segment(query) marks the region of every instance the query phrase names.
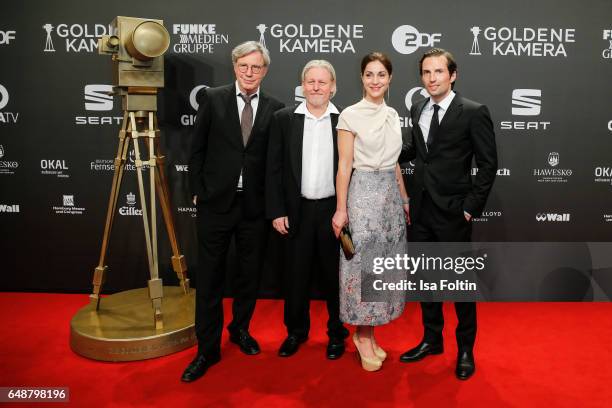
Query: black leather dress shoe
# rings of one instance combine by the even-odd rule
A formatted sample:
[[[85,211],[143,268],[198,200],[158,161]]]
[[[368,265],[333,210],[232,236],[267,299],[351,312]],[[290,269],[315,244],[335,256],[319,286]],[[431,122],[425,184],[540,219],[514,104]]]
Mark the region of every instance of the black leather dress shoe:
[[[345,351],[345,345],[344,338],[330,337],[326,350],[326,355],[328,359],[333,360],[339,359],[343,355]]]
[[[465,351],[465,352],[458,352],[457,364],[455,373],[457,378],[461,380],[466,380],[470,378],[474,374],[475,370],[475,364],[473,354],[470,350],[470,352]]]
[[[244,330],[239,330],[238,332],[230,334],[230,341],[238,345],[243,353],[249,355],[255,355],[260,353],[260,348],[256,340],[250,335],[248,331]]]
[[[421,360],[428,355],[432,355],[439,354],[443,353],[443,343],[435,343],[435,344],[424,342],[422,342],[414,348],[407,351],[400,356],[400,362],[415,362]]]
[[[220,361],[220,356],[216,356],[209,358],[207,358],[200,354],[198,354],[190,363],[184,371],[181,378],[181,381],[186,382],[191,382],[196,380],[204,375],[209,367],[215,364]]]
[[[281,357],[288,357],[296,353],[298,349],[300,344],[305,342],[307,338],[301,338],[297,336],[293,335],[289,335],[284,341],[279,349],[278,354]]]

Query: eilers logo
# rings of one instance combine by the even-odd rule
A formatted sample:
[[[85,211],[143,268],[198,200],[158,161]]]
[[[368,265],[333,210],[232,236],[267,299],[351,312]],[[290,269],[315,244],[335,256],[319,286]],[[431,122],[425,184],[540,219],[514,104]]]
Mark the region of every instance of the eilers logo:
[[[422,87],[418,86],[411,89],[407,92],[404,101],[408,112],[410,115],[411,108],[414,104],[419,102],[426,98],[430,97],[427,91]],[[400,125],[403,127],[413,127],[412,121],[410,116],[406,117],[400,117]]]
[[[7,112],[2,112],[2,110],[8,105],[9,101],[9,94],[7,89],[0,83],[0,123],[6,124],[13,123],[13,124],[17,123],[19,117],[19,113]]]
[[[266,41],[265,35],[268,28],[271,36],[279,40],[279,52],[284,53],[356,53],[354,41],[364,38],[364,26],[360,24],[326,24],[322,25],[318,24],[289,24],[285,25],[281,24],[274,24],[269,27],[262,23],[255,27],[258,31],[260,35],[260,42],[269,49],[271,49],[270,41]]]
[[[0,31],[0,45],[6,45],[10,44],[11,40],[14,40],[16,35],[16,31]]]
[[[0,204],[0,213],[19,213],[20,211],[20,206],[16,204]]]
[[[40,161],[41,175],[54,175],[60,178],[69,178],[70,176],[68,172],[69,168],[67,165],[65,160],[59,159],[43,159]]]
[[[56,52],[56,46],[53,41],[52,33],[61,38],[57,48],[65,48],[66,52],[78,53],[85,52],[92,53],[97,51],[97,42],[98,38],[104,35],[113,35],[112,27],[101,24],[59,24],[55,26],[49,23],[45,23],[42,27],[46,34],[45,41],[44,52]],[[64,40],[63,44],[61,40]]]
[[[612,59],[612,29],[607,29],[603,30],[603,39],[609,41],[609,46],[602,51],[602,57],[605,59]]]
[[[571,28],[541,28],[519,27],[496,27],[490,26],[482,29],[478,26],[474,26],[469,29],[473,36],[473,40],[471,44],[469,55],[482,55],[483,48],[481,46],[479,36],[482,32],[485,41],[490,41],[492,48],[491,54],[502,56],[558,57],[560,56],[567,57],[567,52],[566,45],[569,43],[575,43],[575,29]]]
[[[547,161],[548,165],[553,168],[533,169],[533,176],[536,177],[538,182],[549,183],[566,183],[573,173],[572,169],[559,169],[555,168],[560,162],[560,156],[558,152],[550,152],[548,156]]]
[[[612,167],[606,166],[599,166],[594,168],[594,182],[599,183],[605,183],[611,185],[612,185]]]
[[[191,91],[189,97],[189,103],[192,109],[197,112],[199,108],[199,104],[197,100],[197,95],[201,89],[210,88],[206,85],[196,85]],[[181,124],[185,126],[193,126],[195,122],[196,118],[196,114],[183,114],[180,118]]]
[[[112,111],[114,108],[113,91],[113,86],[106,84],[88,84],[84,86],[84,107],[87,112],[101,112]],[[123,118],[122,116],[109,116],[88,115],[84,116],[75,116],[75,125],[121,125]]]
[[[538,213],[535,217],[536,221],[541,222],[570,222],[571,215],[568,213]]]
[[[126,202],[127,206],[123,206],[119,208],[119,214],[123,216],[142,216],[142,210],[135,207],[136,205],[136,196],[130,191],[126,196]]]
[[[177,40],[172,49],[175,54],[210,54],[214,52],[215,45],[220,44],[228,44],[230,37],[226,34],[218,34],[216,24],[172,24],[172,33]]]
[[[442,34],[440,33],[429,34],[425,33],[420,33],[418,29],[411,25],[402,25],[394,30],[391,40],[393,47],[398,53],[405,54],[411,54],[421,47],[434,47],[436,43],[440,43]]]
[[[17,169],[19,165],[20,164],[16,161],[7,161],[1,160],[0,163],[0,175],[12,175],[15,173],[15,169]],[[4,158],[4,157],[6,153],[3,145],[0,145],[0,159]]]
[[[62,195],[62,206],[52,206],[52,210],[57,214],[76,215],[82,215],[85,211],[85,207],[79,207],[75,204],[75,200],[74,195]]]
[[[542,100],[542,91],[539,89],[514,89],[512,92],[512,116],[537,116],[541,114]],[[548,121],[529,121],[512,120],[508,121],[500,121],[500,128],[503,130],[547,130],[551,123]]]

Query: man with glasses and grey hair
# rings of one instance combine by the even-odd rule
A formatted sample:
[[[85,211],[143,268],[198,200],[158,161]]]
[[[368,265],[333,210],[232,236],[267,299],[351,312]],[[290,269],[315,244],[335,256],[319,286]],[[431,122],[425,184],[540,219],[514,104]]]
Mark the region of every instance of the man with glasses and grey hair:
[[[265,248],[267,227],[264,217],[264,185],[269,126],[273,113],[285,105],[261,91],[260,84],[267,72],[270,61],[268,50],[258,42],[248,41],[234,48],[231,55],[236,82],[221,87],[202,89],[198,95],[199,107],[192,134],[192,148],[189,166],[190,185],[194,202],[197,206],[197,232],[199,244],[195,326],[198,343],[198,353],[182,374],[182,381],[191,382],[201,377],[209,367],[219,361],[223,319],[222,303],[225,285],[225,264],[231,237],[235,238],[238,268],[233,277],[233,320],[228,326],[230,341],[237,344],[243,353],[251,355],[260,353],[259,346],[248,330],[255,306]]]
[[[349,332],[342,324],[339,318],[339,245],[333,231],[331,221],[336,209],[335,182],[338,159],[336,127],[340,110],[329,101],[336,92],[336,76],[333,66],[325,60],[312,60],[306,64],[302,71],[302,89],[306,100],[296,107],[287,107],[276,112],[272,118],[266,180],[266,214],[275,229],[284,238],[285,252],[285,266],[283,276],[284,302],[284,321],[288,334],[278,352],[279,356],[286,357],[293,355],[307,338],[310,326],[309,311],[309,297],[312,279],[316,273],[323,287],[329,317],[327,325],[329,341],[326,351],[327,359],[341,358],[345,348],[344,341]]]

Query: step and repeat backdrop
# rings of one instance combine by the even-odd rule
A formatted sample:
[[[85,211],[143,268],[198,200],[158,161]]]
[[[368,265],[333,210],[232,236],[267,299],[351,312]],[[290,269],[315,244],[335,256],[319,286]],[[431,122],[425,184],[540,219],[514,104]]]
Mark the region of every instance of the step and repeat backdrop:
[[[4,4],[0,19],[0,213],[2,274],[0,284],[2,290],[90,291],[93,271],[98,259],[122,115],[120,98],[109,96],[112,74],[110,56],[98,55],[97,37],[110,34],[109,23],[117,15],[162,19],[172,39],[165,60],[165,87],[160,93],[158,114],[180,244],[194,280],[197,257],[195,218],[187,180],[192,128],[198,106],[195,96],[202,87],[222,85],[233,81],[230,51],[238,42],[260,40],[270,51],[272,62],[262,87],[289,105],[302,101],[299,78],[302,66],[313,57],[327,59],[336,67],[339,90],[333,102],[345,107],[361,99],[359,63],[364,54],[376,50],[389,54],[395,68],[388,103],[399,112],[405,132],[410,132],[409,107],[425,95],[420,83],[418,61],[423,52],[434,46],[451,50],[459,64],[455,91],[489,106],[494,123],[499,155],[499,172],[484,214],[474,221],[474,241],[491,242],[559,242],[577,242],[577,257],[590,260],[588,242],[612,242],[612,4],[609,0],[589,1],[588,8],[575,1],[507,2],[476,1],[472,2],[327,1],[289,2],[274,0],[248,3],[241,1],[81,1],[44,2],[24,1]],[[139,197],[132,151],[130,154],[108,257],[107,292],[144,286],[148,277]],[[282,262],[279,239],[271,231],[261,296],[278,296]],[[160,222],[160,272],[166,283],[177,282],[169,264],[170,248]],[[404,173],[410,183],[412,163],[403,163]],[[541,277],[541,269],[534,267],[526,273]],[[235,265],[230,252],[227,269],[229,274]],[[599,252],[612,253],[612,244]]]

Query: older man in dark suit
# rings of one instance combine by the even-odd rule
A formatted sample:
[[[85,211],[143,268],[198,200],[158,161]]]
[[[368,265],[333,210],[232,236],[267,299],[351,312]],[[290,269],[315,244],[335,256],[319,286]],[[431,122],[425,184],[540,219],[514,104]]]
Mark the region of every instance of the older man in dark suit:
[[[197,228],[199,247],[199,268],[197,285],[195,329],[198,340],[198,354],[183,373],[182,381],[189,382],[201,377],[209,367],[220,360],[220,346],[223,323],[222,300],[225,280],[224,265],[231,238],[235,237],[238,265],[234,282],[233,320],[228,326],[231,341],[239,345],[242,352],[250,355],[259,353],[259,346],[248,330],[256,301],[265,246],[267,229],[264,217],[264,192],[266,159],[270,119],[275,111],[283,107],[282,103],[260,91],[260,84],[267,72],[270,61],[268,50],[258,42],[251,41],[238,45],[231,53],[236,82],[229,85],[201,90],[198,96],[199,107],[193,131],[192,154],[189,166],[190,180],[194,202],[198,208]]]
[[[266,188],[266,213],[276,231],[284,237],[286,266],[283,275],[285,301],[284,306],[284,321],[288,335],[277,353],[282,357],[292,356],[307,338],[310,326],[309,313],[309,296],[314,270],[322,283],[329,317],[327,326],[329,340],[326,352],[327,359],[340,358],[344,351],[344,339],[349,335],[339,318],[339,245],[333,233],[331,221],[336,208],[335,181],[338,159],[336,127],[340,110],[329,101],[336,90],[336,78],[333,66],[325,60],[312,60],[306,64],[302,71],[302,89],[306,100],[296,107],[287,107],[276,112],[272,121],[268,157]]]
[[[457,66],[452,55],[443,49],[432,49],[424,54],[420,61],[421,81],[431,97],[413,106],[411,110],[412,130],[410,141],[405,147],[399,161],[415,160],[414,176],[408,186],[410,195],[410,216],[412,223],[412,236],[414,241],[431,242],[471,241],[471,219],[481,214],[496,176],[497,158],[495,138],[492,121],[487,107],[463,97],[453,91],[453,85],[457,76]],[[475,302],[457,302],[455,306],[458,322],[456,333],[458,352],[456,375],[458,379],[468,379],[475,371],[473,352],[477,329],[476,306]],[[401,356],[400,360],[404,362],[417,361],[430,354],[443,353],[442,330],[444,322],[441,302],[421,302],[424,335],[421,343]],[[473,158],[479,170],[473,183],[470,174]]]

